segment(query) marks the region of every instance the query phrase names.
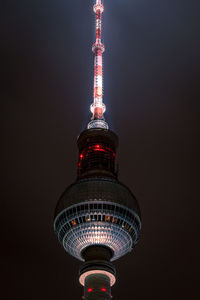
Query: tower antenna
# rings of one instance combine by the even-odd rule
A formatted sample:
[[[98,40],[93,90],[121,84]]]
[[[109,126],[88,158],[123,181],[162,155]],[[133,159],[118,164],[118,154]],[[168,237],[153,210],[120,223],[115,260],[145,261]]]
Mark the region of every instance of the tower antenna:
[[[102,34],[102,14],[104,10],[104,8],[102,0],[96,0],[96,2],[93,7],[93,10],[95,14],[96,34],[96,39],[92,47],[92,50],[94,54],[94,77],[93,98],[93,102],[90,107],[91,113],[92,111],[92,116],[91,120],[88,125],[88,129],[93,128],[104,128],[108,129],[108,124],[105,122],[104,117],[104,112],[106,111],[106,107],[104,103],[103,102],[103,52],[105,51],[105,47],[101,40]]]

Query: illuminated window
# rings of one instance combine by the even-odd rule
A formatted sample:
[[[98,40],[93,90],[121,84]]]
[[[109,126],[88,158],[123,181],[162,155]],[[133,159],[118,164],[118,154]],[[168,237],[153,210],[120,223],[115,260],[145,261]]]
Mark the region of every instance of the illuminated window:
[[[110,216],[108,214],[106,217],[106,222],[109,222],[110,220]]]
[[[74,220],[72,220],[73,227],[74,226],[76,225],[76,221]]]
[[[115,217],[113,217],[113,223],[117,223],[117,218]]]
[[[88,216],[86,216],[86,222],[89,222],[90,221],[90,217]]]

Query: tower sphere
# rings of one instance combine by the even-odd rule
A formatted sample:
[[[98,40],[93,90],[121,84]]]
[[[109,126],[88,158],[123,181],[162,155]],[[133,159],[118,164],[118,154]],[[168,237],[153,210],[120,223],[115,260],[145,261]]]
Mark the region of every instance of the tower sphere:
[[[101,245],[106,246],[111,249],[113,256],[111,260],[114,260],[124,255],[132,249],[138,238],[141,227],[139,208],[136,199],[128,188],[114,179],[108,178],[86,178],[77,181],[67,188],[59,200],[56,208],[54,225],[56,233],[60,242],[68,253],[83,261],[81,253],[87,247],[94,245]]]
[[[65,190],[58,202],[55,211],[54,229],[60,242],[68,253],[74,256],[80,260],[84,260],[83,253],[88,247],[97,245],[107,247],[112,253],[111,262],[131,251],[138,239],[141,227],[140,212],[136,198],[128,188],[117,180],[117,176],[114,159],[118,142],[117,135],[110,130],[109,129],[89,129],[82,132],[78,139],[79,159],[78,179]]]

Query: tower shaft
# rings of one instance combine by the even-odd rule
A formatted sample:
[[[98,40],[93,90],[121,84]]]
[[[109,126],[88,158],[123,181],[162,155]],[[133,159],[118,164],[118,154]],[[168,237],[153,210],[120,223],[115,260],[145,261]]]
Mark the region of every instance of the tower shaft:
[[[91,246],[85,249],[82,254],[86,262],[81,266],[80,271],[80,275],[79,280],[82,285],[84,285],[84,295],[83,300],[110,300],[112,296],[111,295],[111,287],[115,282],[115,268],[109,261],[112,256],[112,253],[109,248],[98,245],[94,245],[96,246]]]
[[[111,298],[111,292],[110,281],[109,277],[103,274],[93,273],[95,274],[88,275],[85,280],[84,293],[84,299],[87,300],[110,300]]]

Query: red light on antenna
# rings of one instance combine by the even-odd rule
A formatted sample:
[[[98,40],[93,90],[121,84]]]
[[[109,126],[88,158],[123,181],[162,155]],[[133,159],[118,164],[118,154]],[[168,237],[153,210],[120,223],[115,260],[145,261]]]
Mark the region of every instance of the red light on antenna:
[[[106,288],[102,287],[104,288],[101,288],[101,291],[106,292]]]
[[[80,159],[84,158],[83,157],[83,154],[80,154]]]
[[[88,292],[92,292],[94,290],[92,288],[88,288]]]

